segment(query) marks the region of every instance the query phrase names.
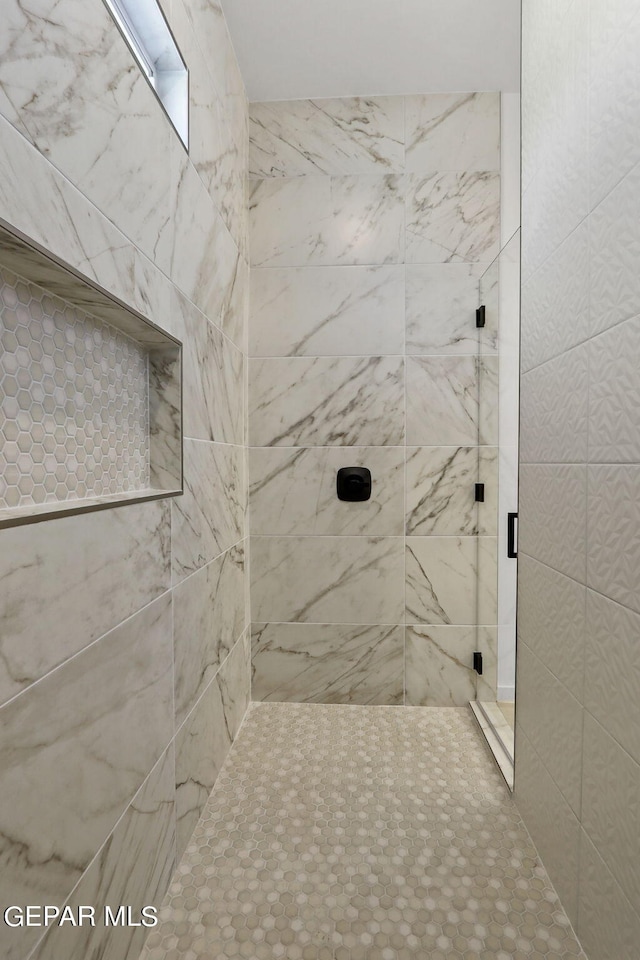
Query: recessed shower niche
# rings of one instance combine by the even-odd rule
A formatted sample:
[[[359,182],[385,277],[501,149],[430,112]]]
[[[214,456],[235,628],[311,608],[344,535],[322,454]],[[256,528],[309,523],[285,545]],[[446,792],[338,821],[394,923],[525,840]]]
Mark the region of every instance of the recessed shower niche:
[[[181,344],[120,301],[0,221],[0,527],[33,522],[71,513],[99,509],[131,502],[175,496],[182,490]]]

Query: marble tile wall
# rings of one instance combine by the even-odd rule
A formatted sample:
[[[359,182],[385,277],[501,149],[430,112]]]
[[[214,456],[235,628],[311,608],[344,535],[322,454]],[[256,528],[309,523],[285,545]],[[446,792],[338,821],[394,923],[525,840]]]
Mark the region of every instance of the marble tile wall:
[[[348,703],[462,705],[474,695],[473,651],[480,646],[485,656],[484,690],[495,687],[498,314],[489,310],[480,359],[475,317],[479,281],[500,245],[500,97],[496,94],[466,94],[259,103],[250,105],[250,173],[251,303],[249,330],[249,401],[252,645],[252,695],[254,699]],[[374,479],[371,501],[345,504],[336,497],[336,471],[343,466],[369,466]],[[486,482],[486,502],[475,504],[474,483]]]
[[[0,47],[0,216],[184,342],[184,496],[45,521],[0,531],[0,899],[6,904],[158,905],[243,717],[249,699],[250,671],[246,561],[246,367],[249,279],[246,188],[249,111],[221,7],[215,0],[161,0],[190,75],[190,152],[186,152],[101,0],[34,0],[28,6],[13,0],[4,5]],[[134,960],[145,930],[85,928],[0,927],[0,955],[7,960],[83,960],[90,955],[108,960]]]
[[[630,960],[637,955],[640,932],[637,799],[640,794],[640,680],[636,663],[640,618],[638,564],[640,521],[637,492],[640,469],[638,389],[640,290],[637,267],[640,232],[638,213],[640,96],[635,82],[640,13],[634,4],[592,0],[587,4],[524,1],[523,49],[523,135],[521,477],[516,758],[515,791],[521,811],[590,960]]]

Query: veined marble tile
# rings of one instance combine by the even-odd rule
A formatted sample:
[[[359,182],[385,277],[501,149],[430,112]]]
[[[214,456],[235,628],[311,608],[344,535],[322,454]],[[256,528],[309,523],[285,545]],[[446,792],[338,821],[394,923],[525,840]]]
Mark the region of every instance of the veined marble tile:
[[[407,443],[411,445],[460,445],[481,444],[496,445],[498,441],[498,405],[497,401],[498,357],[443,357],[407,357]]]
[[[255,446],[380,445],[400,445],[404,439],[404,360],[397,357],[364,357],[360,358],[318,358],[256,359],[249,362],[249,431],[251,444]]]
[[[463,93],[414,95],[405,97],[406,159],[406,172],[419,174],[448,171],[467,173],[473,171],[500,171],[500,93]]]
[[[177,860],[181,858],[239,728],[249,703],[250,669],[250,648],[248,634],[239,639],[219,671],[206,689],[195,707],[176,734],[176,771]]]
[[[172,635],[171,598],[166,594],[0,709],[0,794],[12,801],[0,810],[0,899],[6,904],[61,904],[112,830],[172,737]],[[24,957],[42,931],[32,927],[10,944],[4,956],[11,960]]]
[[[137,955],[149,930],[143,927],[105,927],[101,921],[107,904],[115,911],[120,904],[130,905],[136,920],[143,906],[154,905],[159,908],[175,868],[175,794],[174,750],[171,744],[136,795],[128,809],[77,885],[67,903],[77,917],[79,905],[91,905],[95,908],[96,927],[52,926],[32,956],[34,960],[85,960],[90,956],[100,956],[102,960],[123,960]]]
[[[3,218],[78,270],[128,302],[133,302],[135,248],[131,242],[77,190],[26,140],[4,118],[0,116],[0,202]]]
[[[175,703],[177,727],[182,723],[240,636],[245,626],[245,604],[244,587],[245,567],[244,544],[235,546],[178,585],[173,591],[174,613]]]
[[[226,314],[237,295],[240,252],[206,188],[179,143],[172,146],[172,165],[174,181],[170,201],[170,213],[162,232],[162,242],[168,246],[168,273],[171,279],[192,302],[213,322],[224,329]]]
[[[168,214],[169,167],[166,160],[174,131],[104,4],[87,6],[82,0],[42,1],[38,6],[37,15],[20,7],[20,14],[12,19],[10,31],[3,31],[1,83],[4,90],[18,112],[33,144],[74,184],[150,256],[155,258],[158,233]]]
[[[321,448],[254,448],[250,450],[250,494],[251,530],[253,535],[345,535],[400,536],[403,532],[404,492],[404,447],[325,447]],[[346,502],[338,499],[336,491],[336,475],[339,468],[348,466],[362,466],[370,468],[372,476],[372,495],[370,500],[362,502]]]
[[[403,677],[404,661],[403,626],[355,626],[312,624],[273,623],[252,625],[252,696],[254,700],[302,702],[373,704],[398,704],[403,702]]]
[[[404,103],[402,97],[349,98],[252,103],[250,109],[250,158],[249,173],[251,178],[298,177],[313,174],[348,175],[353,174],[404,173]]]
[[[383,355],[404,353],[404,268],[400,265],[363,267],[355,266],[326,267],[254,268],[251,272],[251,304],[250,355],[256,357]]]
[[[174,584],[206,564],[242,539],[246,505],[244,455],[241,447],[185,439],[184,448],[184,494],[172,501],[172,532],[173,578]]]
[[[437,535],[442,536],[497,535],[497,501],[498,491],[497,448],[479,447],[417,447],[407,449],[406,498],[406,531],[408,535],[419,536]],[[475,483],[485,483],[485,500],[482,504],[475,501]]]
[[[180,329],[176,335],[183,343],[183,426],[185,437],[239,444],[243,444],[244,424],[244,378],[243,357],[241,351],[193,305],[175,290],[175,323]]]
[[[487,699],[483,691],[492,691],[495,700],[496,649],[496,627],[437,626],[410,626],[406,628],[406,649],[405,653],[406,675],[405,704],[415,706],[466,706],[471,700]],[[473,668],[473,652],[480,649],[483,654],[483,676],[479,676]],[[477,693],[477,685],[481,685],[481,690]]]
[[[403,618],[403,585],[404,563],[403,538],[337,537],[251,537],[251,571],[252,620],[257,622],[288,621],[325,623],[401,623]]]
[[[391,176],[306,177],[251,181],[250,197],[251,266],[285,266],[401,263],[404,258],[404,240],[403,177]]]
[[[434,173],[430,176],[406,175],[406,263],[491,262],[499,252],[500,198],[500,175],[492,172],[473,172],[469,173]]]
[[[406,541],[406,619],[408,623],[467,625],[475,624],[494,625],[497,621],[497,543],[494,537],[408,537]]]
[[[0,559],[0,703],[15,695],[167,590],[170,585],[170,518],[168,502],[159,501],[132,505],[3,530]]]
[[[423,355],[476,355],[479,349],[478,332],[476,325],[476,311],[479,301],[479,284],[485,265],[475,264],[446,263],[421,265],[410,264],[406,268],[406,350],[408,354]],[[482,353],[497,353],[498,315],[496,311],[487,310],[487,323],[482,332]]]

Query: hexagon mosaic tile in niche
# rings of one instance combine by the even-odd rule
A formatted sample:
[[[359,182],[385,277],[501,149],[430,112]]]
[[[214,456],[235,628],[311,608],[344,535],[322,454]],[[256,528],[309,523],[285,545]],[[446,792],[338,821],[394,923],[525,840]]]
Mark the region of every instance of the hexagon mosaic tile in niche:
[[[119,494],[149,487],[148,353],[126,335],[2,267],[0,280],[0,507],[10,508]]]

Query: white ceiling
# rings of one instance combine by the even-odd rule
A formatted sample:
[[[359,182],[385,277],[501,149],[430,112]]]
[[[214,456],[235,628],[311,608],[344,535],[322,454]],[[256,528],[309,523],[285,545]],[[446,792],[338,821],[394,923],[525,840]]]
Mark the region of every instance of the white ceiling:
[[[519,88],[519,58],[520,0],[221,0],[249,95],[251,101],[370,95],[392,95],[426,92],[497,90],[516,92]]]

